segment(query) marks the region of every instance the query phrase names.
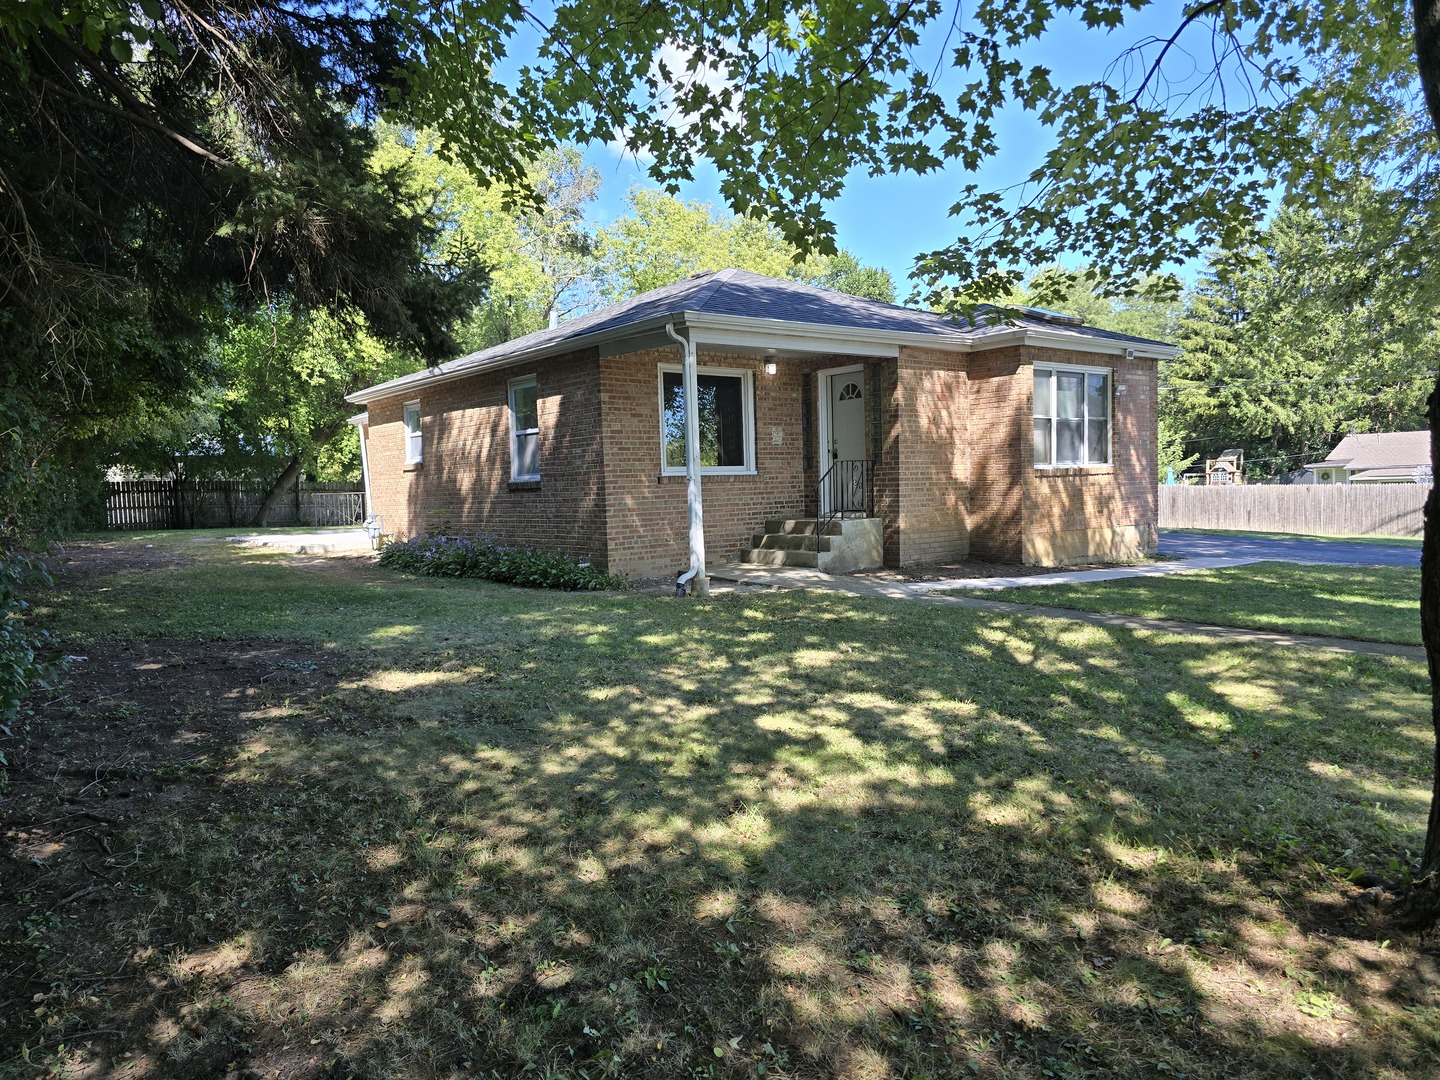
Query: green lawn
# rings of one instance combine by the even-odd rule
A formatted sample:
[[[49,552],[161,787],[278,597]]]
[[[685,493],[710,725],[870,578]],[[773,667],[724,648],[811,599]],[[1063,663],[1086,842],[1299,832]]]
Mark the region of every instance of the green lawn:
[[[13,766],[1,833],[10,852],[0,918],[0,1075],[379,1077],[1134,1077],[1421,1076],[1440,1070],[1440,1003],[1417,970],[1420,942],[1351,917],[1352,870],[1399,874],[1421,845],[1430,784],[1427,673],[1412,660],[1266,647],[920,604],[812,594],[732,594],[701,602],[632,594],[549,595],[482,583],[393,578],[361,560],[298,559],[181,538],[73,546],[74,567],[42,613],[74,660],[66,686],[3,747]]]
[[[1419,569],[1414,567],[1330,566],[1267,562],[1229,568],[1090,583],[1031,587],[986,596],[1046,606],[1227,626],[1417,645],[1421,643],[1419,613]]]

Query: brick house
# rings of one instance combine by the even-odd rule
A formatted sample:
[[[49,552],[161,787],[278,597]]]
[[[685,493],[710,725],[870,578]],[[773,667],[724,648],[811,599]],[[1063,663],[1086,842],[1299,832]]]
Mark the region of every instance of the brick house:
[[[391,535],[483,533],[514,543],[561,551],[613,571],[646,577],[675,571],[699,546],[717,561],[798,562],[832,569],[864,564],[915,565],[975,558],[1046,565],[1137,557],[1156,548],[1156,361],[1176,352],[1166,344],[1086,327],[1076,318],[1028,309],[975,325],[736,270],[698,275],[558,326],[350,395],[358,405],[368,506]],[[859,537],[841,558],[815,532]],[[689,446],[699,446],[694,504],[690,503]],[[687,410],[685,387],[693,377],[695,407]]]

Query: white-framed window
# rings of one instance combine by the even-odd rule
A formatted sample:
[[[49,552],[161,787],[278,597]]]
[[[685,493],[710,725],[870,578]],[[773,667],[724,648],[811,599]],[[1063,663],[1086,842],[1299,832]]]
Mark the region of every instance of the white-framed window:
[[[702,474],[754,474],[755,468],[753,401],[753,373],[748,370],[700,366],[697,376],[697,405],[700,433],[700,462]],[[686,467],[683,378],[680,366],[659,365],[662,471],[663,475],[684,475]]]
[[[1036,365],[1034,369],[1034,463],[1036,467],[1103,465],[1111,463],[1111,373],[1110,369],[1048,366]]]
[[[534,481],[540,479],[538,406],[538,386],[536,377],[532,375],[514,379],[509,382],[509,409],[511,436],[511,478],[515,481]]]
[[[420,404],[417,400],[404,403],[403,409],[403,419],[405,435],[405,459],[407,465],[422,462],[423,450],[420,417]]]

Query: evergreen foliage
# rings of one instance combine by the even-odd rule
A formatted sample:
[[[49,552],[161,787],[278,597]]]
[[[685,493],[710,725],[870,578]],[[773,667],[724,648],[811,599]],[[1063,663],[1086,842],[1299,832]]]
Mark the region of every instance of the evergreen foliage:
[[[1350,205],[1328,205],[1325,217],[1315,210],[1283,209],[1254,246],[1232,255],[1219,255],[1190,297],[1179,327],[1180,358],[1168,364],[1160,414],[1173,427],[1186,433],[1189,452],[1212,456],[1229,447],[1244,447],[1248,469],[1261,476],[1285,473],[1324,457],[1343,435],[1359,431],[1413,430],[1425,427],[1425,401],[1440,361],[1440,304],[1414,289],[1405,274],[1383,260],[1362,255],[1374,240],[1362,190]]]

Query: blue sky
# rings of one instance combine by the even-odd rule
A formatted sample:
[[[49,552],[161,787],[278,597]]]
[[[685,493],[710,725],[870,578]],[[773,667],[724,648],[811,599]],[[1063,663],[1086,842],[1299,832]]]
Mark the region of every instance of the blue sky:
[[[915,254],[946,245],[962,232],[965,224],[946,215],[962,185],[974,181],[986,187],[1003,187],[1018,183],[1038,164],[1047,148],[1045,131],[1032,119],[1017,112],[1002,116],[997,127],[1001,154],[976,175],[956,167],[922,176],[910,174],[872,178],[858,172],[849,176],[845,193],[830,209],[839,245],[853,251],[862,262],[887,268],[896,281],[902,301],[909,290],[908,275]],[[1021,55],[1024,63],[1048,66],[1057,85],[1100,79],[1126,49],[1149,38],[1167,38],[1179,23],[1179,4],[1162,2],[1132,15],[1125,26],[1113,32],[1088,31],[1075,20],[1058,20],[1051,32]],[[586,147],[586,159],[599,169],[604,183],[592,214],[602,224],[624,212],[624,196],[632,184],[648,182],[641,165],[612,145]],[[705,165],[681,192],[684,198],[721,205],[715,170]],[[1182,39],[1167,57],[1166,69],[1181,81],[1193,68]],[[923,42],[920,50],[929,65],[940,53],[945,27],[936,27],[931,39]],[[950,69],[941,79],[941,92],[952,94],[973,77]],[[1195,44],[1208,44],[1208,28],[1199,25],[1190,31]],[[1177,268],[1184,276],[1193,276],[1196,266]]]

